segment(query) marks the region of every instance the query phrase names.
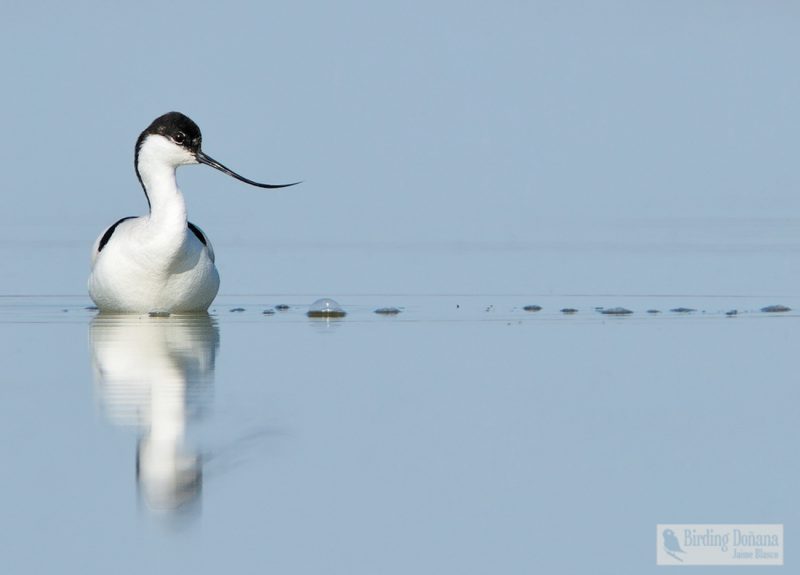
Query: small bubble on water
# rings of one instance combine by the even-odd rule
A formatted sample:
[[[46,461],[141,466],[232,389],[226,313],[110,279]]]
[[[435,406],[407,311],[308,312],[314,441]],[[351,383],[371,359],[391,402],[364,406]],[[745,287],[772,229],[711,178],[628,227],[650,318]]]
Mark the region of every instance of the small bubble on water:
[[[312,303],[307,313],[308,317],[337,318],[344,317],[346,313],[335,300],[328,298],[323,298]]]
[[[537,312],[542,310],[542,307],[538,305],[532,304],[534,305],[527,305],[523,307],[523,310],[529,312]]]
[[[245,308],[241,307],[234,307],[236,308],[232,308],[228,311],[233,312],[244,312],[245,310]]]
[[[770,313],[778,313],[791,311],[791,308],[783,305],[777,304],[779,305],[772,305],[761,308],[761,312]]]
[[[275,310],[271,308],[270,308],[263,310],[262,314],[265,315],[273,315],[275,314]]]
[[[383,307],[375,310],[374,309],[374,313],[382,315],[396,315],[402,312],[400,309],[395,307]]]

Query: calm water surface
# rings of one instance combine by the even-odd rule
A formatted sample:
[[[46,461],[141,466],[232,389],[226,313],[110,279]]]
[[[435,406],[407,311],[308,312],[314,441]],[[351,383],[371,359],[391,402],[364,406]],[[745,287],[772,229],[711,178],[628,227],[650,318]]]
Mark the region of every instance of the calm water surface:
[[[162,573],[655,573],[654,526],[658,523],[785,523],[789,563],[796,545],[800,385],[795,374],[800,312],[793,240],[785,233],[772,248],[762,232],[729,243],[691,238],[672,247],[666,231],[663,243],[626,240],[588,250],[561,243],[547,246],[452,246],[439,250],[390,250],[377,254],[350,247],[320,261],[330,285],[350,288],[312,294],[285,283],[270,295],[220,296],[207,317],[97,316],[86,296],[10,295],[0,297],[0,348],[2,352],[0,539],[5,573]],[[281,268],[281,262],[317,253],[309,245],[274,259],[276,281],[310,281],[312,267]],[[260,284],[265,272],[247,275],[241,250],[224,246],[216,249],[228,258],[223,277]],[[307,318],[307,307],[319,297],[334,297],[348,313],[341,320]],[[68,267],[78,248],[33,247],[30,259]],[[22,260],[10,260],[11,293],[39,293]],[[635,312],[625,317],[604,316],[594,308],[620,306]],[[404,273],[411,287],[405,295],[386,289]],[[768,314],[759,309],[779,303],[798,311]],[[389,305],[402,309],[397,316],[379,316],[372,311]],[[356,290],[344,278],[363,277],[369,289]],[[375,274],[388,256],[394,265],[383,277]],[[678,306],[696,309],[687,315],[668,311]],[[290,309],[263,315],[280,303]]]
[[[366,296],[332,294],[349,313],[342,321],[313,320],[304,315],[313,298],[281,296],[221,297],[208,317],[97,316],[82,297],[0,297],[0,337],[5,358],[2,390],[4,555],[11,572],[192,572],[379,573],[595,572],[598,565],[615,565],[614,572],[654,572],[653,530],[657,522],[785,522],[791,549],[800,471],[796,454],[798,389],[794,372],[798,313],[764,314],[757,309],[773,301],[755,297],[465,296]],[[636,313],[626,317],[606,317],[592,308],[624,305]],[[397,317],[382,317],[372,312],[385,304],[403,308]],[[286,302],[290,310],[264,316],[262,310]],[[668,312],[678,305],[699,310],[689,315]],[[544,307],[534,314],[521,308],[532,302]],[[567,305],[580,310],[571,317],[558,311]],[[779,302],[800,309],[800,297]]]

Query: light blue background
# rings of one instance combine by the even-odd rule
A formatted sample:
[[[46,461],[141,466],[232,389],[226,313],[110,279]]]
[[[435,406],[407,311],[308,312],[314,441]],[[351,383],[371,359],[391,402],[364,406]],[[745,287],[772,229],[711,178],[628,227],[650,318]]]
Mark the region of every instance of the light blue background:
[[[408,275],[431,276],[448,254],[425,266],[426,259],[454,245],[529,246],[549,241],[597,242],[636,222],[635,243],[646,242],[663,218],[691,219],[667,240],[715,227],[709,218],[729,226],[708,241],[723,244],[742,239],[741,227],[758,218],[762,235],[800,211],[797,161],[800,78],[795,74],[800,6],[792,2],[723,1],[657,2],[285,2],[8,2],[0,26],[2,138],[4,208],[0,213],[0,238],[6,247],[23,240],[85,250],[83,269],[68,254],[51,261],[30,251],[22,263],[8,253],[4,293],[83,293],[90,244],[103,228],[123,216],[143,213],[146,206],[131,166],[136,135],[157,115],[176,108],[200,123],[206,152],[251,178],[269,182],[306,181],[302,186],[278,192],[256,190],[204,167],[181,168],[179,180],[188,197],[191,218],[205,229],[218,248],[224,293],[414,290]],[[374,269],[355,278],[347,259],[317,250],[360,246],[379,258],[398,246],[428,253],[381,282]],[[581,277],[563,285],[540,279],[564,273],[546,268],[537,274],[512,276],[504,285],[474,285],[494,292],[514,289],[591,291]],[[448,277],[421,287],[429,291],[456,290],[479,279],[451,262]],[[326,267],[307,278],[301,271],[337,258],[346,268]],[[694,291],[688,281],[676,290]],[[256,251],[243,255],[234,245]]]

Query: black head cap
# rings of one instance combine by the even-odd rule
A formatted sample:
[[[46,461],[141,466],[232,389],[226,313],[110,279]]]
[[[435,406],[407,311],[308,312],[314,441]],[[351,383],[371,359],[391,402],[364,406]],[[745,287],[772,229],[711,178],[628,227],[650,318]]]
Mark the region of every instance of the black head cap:
[[[199,151],[201,145],[202,137],[200,130],[196,123],[186,116],[178,112],[169,112],[155,119],[141,134],[138,139],[136,148],[138,155],[138,151],[145,138],[149,135],[161,135],[168,138],[177,144],[193,152]]]

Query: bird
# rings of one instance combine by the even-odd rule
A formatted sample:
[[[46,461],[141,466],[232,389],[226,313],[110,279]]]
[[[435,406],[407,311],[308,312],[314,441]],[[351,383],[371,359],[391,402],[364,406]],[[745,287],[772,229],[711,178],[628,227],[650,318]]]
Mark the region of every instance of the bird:
[[[681,547],[677,537],[672,529],[666,529],[663,531],[664,547],[666,552],[679,561],[683,562],[683,559],[674,553],[686,553]]]
[[[188,220],[186,202],[176,180],[176,169],[182,165],[205,164],[250,185],[271,189],[288,187],[301,183],[279,184],[264,184],[247,179],[218,162],[203,152],[201,131],[196,123],[180,112],[170,112],[156,118],[139,136],[135,146],[134,167],[148,204],[149,212],[144,216],[122,218],[103,231],[93,244],[91,272],[88,281],[89,295],[101,313],[179,313],[206,312],[217,294],[220,282],[212,243],[202,229]]]

